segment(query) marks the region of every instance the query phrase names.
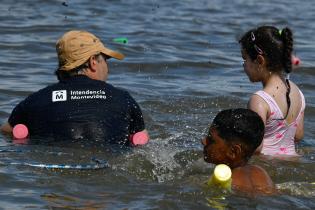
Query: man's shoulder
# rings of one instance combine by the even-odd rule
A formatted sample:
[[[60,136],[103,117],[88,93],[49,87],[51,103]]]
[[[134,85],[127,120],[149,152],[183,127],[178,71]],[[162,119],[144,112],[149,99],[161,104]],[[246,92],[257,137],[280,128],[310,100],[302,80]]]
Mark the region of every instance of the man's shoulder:
[[[63,86],[64,85],[68,88],[76,88],[74,87],[81,89],[97,89],[101,88],[110,91],[117,92],[125,94],[129,92],[121,88],[119,88],[109,83],[103,81],[91,79],[87,77],[76,77],[78,78],[74,78],[65,83],[60,82],[59,86]],[[55,85],[58,86],[58,84]]]
[[[52,90],[53,90],[54,86],[56,86],[57,83],[48,85],[47,86],[40,89],[30,94],[28,97],[29,98],[41,96],[41,95],[46,94]]]
[[[104,82],[104,84],[103,84],[106,89],[112,91],[114,93],[120,94],[124,96],[131,97],[131,96],[128,90],[125,89],[120,87],[117,87],[111,84]]]

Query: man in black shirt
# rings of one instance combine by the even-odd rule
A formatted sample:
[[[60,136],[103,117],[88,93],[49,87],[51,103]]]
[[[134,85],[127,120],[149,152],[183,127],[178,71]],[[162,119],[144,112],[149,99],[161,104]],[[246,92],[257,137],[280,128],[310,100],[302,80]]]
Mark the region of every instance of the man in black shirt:
[[[48,86],[30,95],[16,106],[9,117],[8,122],[1,126],[2,132],[12,132],[12,128],[18,124],[23,124],[28,127],[31,138],[38,136],[57,141],[74,141],[79,140],[94,144],[117,143],[123,145],[134,145],[147,143],[149,136],[145,129],[142,113],[138,104],[130,95],[127,91],[116,88],[105,82],[108,75],[108,71],[107,60],[110,58],[123,59],[124,55],[106,48],[100,40],[91,33],[84,31],[69,31],[62,36],[56,44],[56,48],[59,62],[59,67],[56,72],[59,82],[55,84]]]

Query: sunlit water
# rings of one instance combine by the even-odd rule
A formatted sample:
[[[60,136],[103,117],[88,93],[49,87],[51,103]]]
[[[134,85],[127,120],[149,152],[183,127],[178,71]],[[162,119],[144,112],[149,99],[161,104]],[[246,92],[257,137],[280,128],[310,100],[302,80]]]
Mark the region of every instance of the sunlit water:
[[[152,138],[148,145],[125,151],[113,148],[85,148],[78,145],[71,147],[56,147],[41,145],[21,145],[13,144],[10,136],[0,135],[0,208],[7,209],[272,209],[314,209],[315,186],[314,147],[315,134],[313,126],[315,119],[314,79],[315,75],[315,26],[314,1],[272,0],[259,1],[239,0],[207,0],[157,1],[153,0],[65,1],[15,1],[2,0],[0,10],[0,69],[1,73],[0,94],[0,123],[5,122],[14,106],[29,94],[49,84],[57,82],[53,73],[57,65],[55,42],[65,31],[73,29],[83,29],[93,32],[103,40],[107,46],[118,50],[126,55],[126,59],[122,61],[111,60],[109,83],[127,89],[139,103],[143,111],[147,128]],[[245,107],[250,95],[261,87],[260,84],[251,84],[242,70],[241,57],[237,40],[247,30],[261,24],[272,24],[279,27],[289,26],[294,32],[295,40],[295,52],[302,60],[302,65],[292,74],[292,80],[298,84],[305,95],[307,104],[305,115],[305,136],[298,149],[302,157],[296,160],[276,160],[254,157],[252,161],[266,169],[282,193],[276,196],[252,198],[226,193],[219,190],[206,188],[204,184],[211,174],[214,165],[203,162],[200,142],[214,116],[222,109],[236,107]],[[44,169],[23,165],[24,163],[49,164],[93,164],[92,157],[108,161],[109,168],[97,170]],[[111,41],[119,37],[125,37],[129,40],[128,44],[121,44]]]

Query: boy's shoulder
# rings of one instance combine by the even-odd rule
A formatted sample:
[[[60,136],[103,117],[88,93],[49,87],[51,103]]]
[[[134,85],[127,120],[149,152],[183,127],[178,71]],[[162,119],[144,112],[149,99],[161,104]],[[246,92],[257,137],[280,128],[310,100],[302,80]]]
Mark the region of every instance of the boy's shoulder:
[[[249,165],[249,164],[244,166],[235,168],[232,171],[232,184],[233,190],[244,192],[246,194],[254,195],[265,194],[273,194],[276,192],[274,183],[273,182],[267,172],[262,168],[256,165]]]

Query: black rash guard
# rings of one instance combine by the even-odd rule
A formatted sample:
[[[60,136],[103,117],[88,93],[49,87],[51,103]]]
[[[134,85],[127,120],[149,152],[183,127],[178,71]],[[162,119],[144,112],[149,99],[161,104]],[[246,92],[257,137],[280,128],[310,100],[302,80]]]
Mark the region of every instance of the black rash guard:
[[[77,76],[46,87],[30,95],[13,109],[8,121],[12,127],[20,123],[24,124],[28,127],[31,138],[36,136],[52,138],[55,141],[80,140],[87,141],[92,141],[100,143],[116,143],[124,145],[129,145],[129,135],[136,133],[145,129],[142,113],[140,107],[127,91],[116,88],[105,82],[91,79],[85,76]]]

